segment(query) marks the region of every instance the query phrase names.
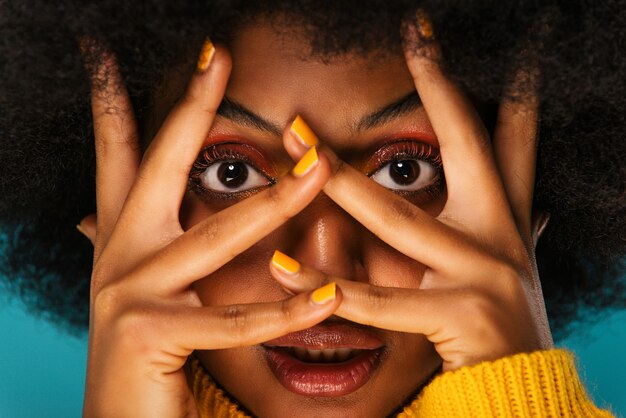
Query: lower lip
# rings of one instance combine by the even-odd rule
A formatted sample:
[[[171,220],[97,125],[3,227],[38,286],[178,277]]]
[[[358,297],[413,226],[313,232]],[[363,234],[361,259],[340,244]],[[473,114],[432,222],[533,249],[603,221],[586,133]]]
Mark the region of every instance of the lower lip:
[[[340,363],[308,363],[301,361],[288,353],[285,349],[270,347],[265,347],[267,363],[279,382],[287,389],[300,395],[324,397],[333,397],[344,396],[357,390],[368,381],[379,364],[381,350],[368,350],[361,353],[354,358]]]

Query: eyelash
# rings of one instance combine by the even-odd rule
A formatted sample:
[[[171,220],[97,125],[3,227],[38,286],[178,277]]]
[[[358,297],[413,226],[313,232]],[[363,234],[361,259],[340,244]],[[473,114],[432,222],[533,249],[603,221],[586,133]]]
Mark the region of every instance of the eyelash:
[[[197,194],[208,199],[237,200],[245,198],[266,187],[270,187],[276,183],[277,179],[267,174],[267,170],[260,169],[258,165],[249,154],[260,154],[255,148],[239,142],[228,142],[224,143],[214,144],[203,149],[194,163],[190,173],[190,185]],[[370,177],[389,163],[403,158],[421,160],[426,161],[434,166],[438,174],[432,184],[418,191],[405,191],[397,190],[393,192],[409,197],[418,194],[424,194],[430,196],[435,196],[439,194],[445,184],[444,180],[441,156],[435,147],[410,139],[403,139],[386,144],[375,152],[368,162],[367,167],[372,167],[367,174]],[[221,161],[228,161],[230,160],[244,162],[256,170],[268,180],[269,185],[241,191],[228,193],[209,190],[202,186],[199,176],[211,165]]]
[[[428,186],[415,192],[398,190],[393,191],[396,193],[408,197],[418,194],[425,194],[432,197],[437,196],[443,189],[445,185],[445,181],[441,156],[437,148],[415,140],[409,139],[402,139],[386,144],[377,150],[371,158],[367,165],[370,169],[367,174],[370,177],[380,170],[386,165],[390,163],[404,158],[409,159],[423,160],[433,165],[437,172],[437,176],[433,182]]]
[[[250,146],[239,142],[229,142],[225,143],[214,144],[202,149],[199,155],[193,165],[189,177],[190,181],[190,185],[199,195],[208,199],[235,200],[246,198],[264,188],[272,186],[276,183],[276,179],[267,174],[267,170],[260,169],[258,164],[247,154],[260,154],[257,150]],[[269,181],[269,185],[236,192],[226,193],[209,190],[202,186],[199,176],[211,165],[222,161],[229,161],[229,160],[245,162]]]

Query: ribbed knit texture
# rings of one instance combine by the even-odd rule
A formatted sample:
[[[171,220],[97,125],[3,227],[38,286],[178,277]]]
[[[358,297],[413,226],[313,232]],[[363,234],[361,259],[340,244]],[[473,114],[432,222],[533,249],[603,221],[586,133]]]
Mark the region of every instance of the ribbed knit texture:
[[[572,354],[563,349],[520,354],[444,373],[432,380],[412,402],[399,414],[397,418],[422,417],[432,418],[469,417],[489,418],[496,417],[566,417],[613,417],[612,413],[597,408],[590,400],[577,374]],[[214,382],[195,357],[190,360],[194,392],[201,418],[241,418],[248,417]]]
[[[194,397],[197,405],[200,418],[250,418],[241,411],[236,403],[230,400],[223,390],[219,389],[216,384],[206,371],[195,356],[191,356],[189,360],[192,380],[192,388]]]
[[[487,362],[445,373],[435,378],[405,410],[399,417],[555,417],[613,417],[611,413],[597,408],[590,400],[577,374],[572,354],[563,350],[549,350],[514,355],[491,362]]]

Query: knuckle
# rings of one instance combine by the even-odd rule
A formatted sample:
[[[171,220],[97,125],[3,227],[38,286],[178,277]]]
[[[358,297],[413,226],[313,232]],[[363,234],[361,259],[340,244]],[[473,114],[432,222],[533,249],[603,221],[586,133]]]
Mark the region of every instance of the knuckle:
[[[381,311],[386,310],[389,306],[391,302],[391,298],[389,293],[386,289],[376,286],[368,286],[365,296],[367,305],[369,307],[375,311]]]
[[[97,291],[93,297],[93,305],[94,313],[105,315],[112,312],[118,308],[121,304],[122,297],[123,293],[118,285],[110,284],[109,285],[103,286]]]
[[[151,345],[150,342],[152,340],[151,336],[155,331],[155,326],[156,322],[154,318],[154,313],[149,310],[144,308],[134,307],[134,308],[126,310],[119,316],[114,326],[116,338],[120,345],[136,351],[147,351]]]
[[[282,300],[279,305],[279,309],[281,318],[286,324],[292,324],[293,314],[290,302],[289,304],[289,299],[285,299],[287,300]]]
[[[250,322],[250,318],[247,310],[242,305],[231,305],[222,309],[221,314],[221,318],[226,327],[231,330],[233,334],[240,338],[245,334]]]
[[[209,242],[214,242],[219,235],[219,229],[220,231],[219,224],[209,219],[200,229],[199,227],[199,232],[203,239]]]

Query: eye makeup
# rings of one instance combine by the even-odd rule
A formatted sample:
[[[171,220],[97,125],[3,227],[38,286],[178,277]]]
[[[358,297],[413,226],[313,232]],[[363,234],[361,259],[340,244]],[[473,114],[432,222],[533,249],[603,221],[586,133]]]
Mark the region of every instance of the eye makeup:
[[[232,141],[225,142],[214,143],[204,148],[200,153],[192,167],[189,178],[189,182],[190,188],[194,191],[202,198],[209,201],[214,199],[225,200],[240,200],[276,183],[276,175],[267,158],[257,148],[247,144],[230,140]],[[237,191],[231,191],[227,192],[211,190],[204,186],[201,177],[210,166],[226,162],[243,163],[250,167],[268,181],[265,185]]]
[[[200,153],[192,168],[190,175],[190,188],[209,203],[214,200],[231,201],[241,200],[276,183],[278,175],[274,167],[274,162],[256,147],[245,142],[240,142],[240,138],[231,138],[222,142],[213,143],[205,147]],[[433,178],[424,185],[415,190],[402,190],[401,188],[387,187],[395,192],[408,198],[435,197],[439,195],[445,187],[441,158],[437,147],[420,140],[401,138],[396,138],[380,143],[361,157],[357,156],[356,160],[365,160],[365,164],[361,166],[365,174],[377,181],[376,176],[391,164],[401,165],[402,162],[410,163],[417,162],[429,165],[430,171],[434,173]],[[224,189],[219,191],[208,188],[201,178],[212,165],[225,163],[245,164],[249,170],[254,170],[268,182],[264,185],[252,187],[242,190],[230,190]]]
[[[368,176],[370,176],[384,165],[394,160],[403,159],[420,159],[425,160],[438,167],[442,167],[441,157],[437,148],[427,144],[411,139],[398,139],[385,143],[372,153],[365,166],[365,170]]]
[[[444,175],[442,161],[438,148],[426,143],[412,139],[395,139],[390,142],[384,143],[372,153],[365,165],[365,172],[370,177],[374,176],[388,165],[395,162],[400,162],[404,160],[413,161],[421,161],[427,164],[430,164],[436,173],[434,178],[425,186],[417,190],[400,190],[394,189],[395,192],[408,198],[423,195],[434,197],[438,196],[442,192],[445,187]]]

